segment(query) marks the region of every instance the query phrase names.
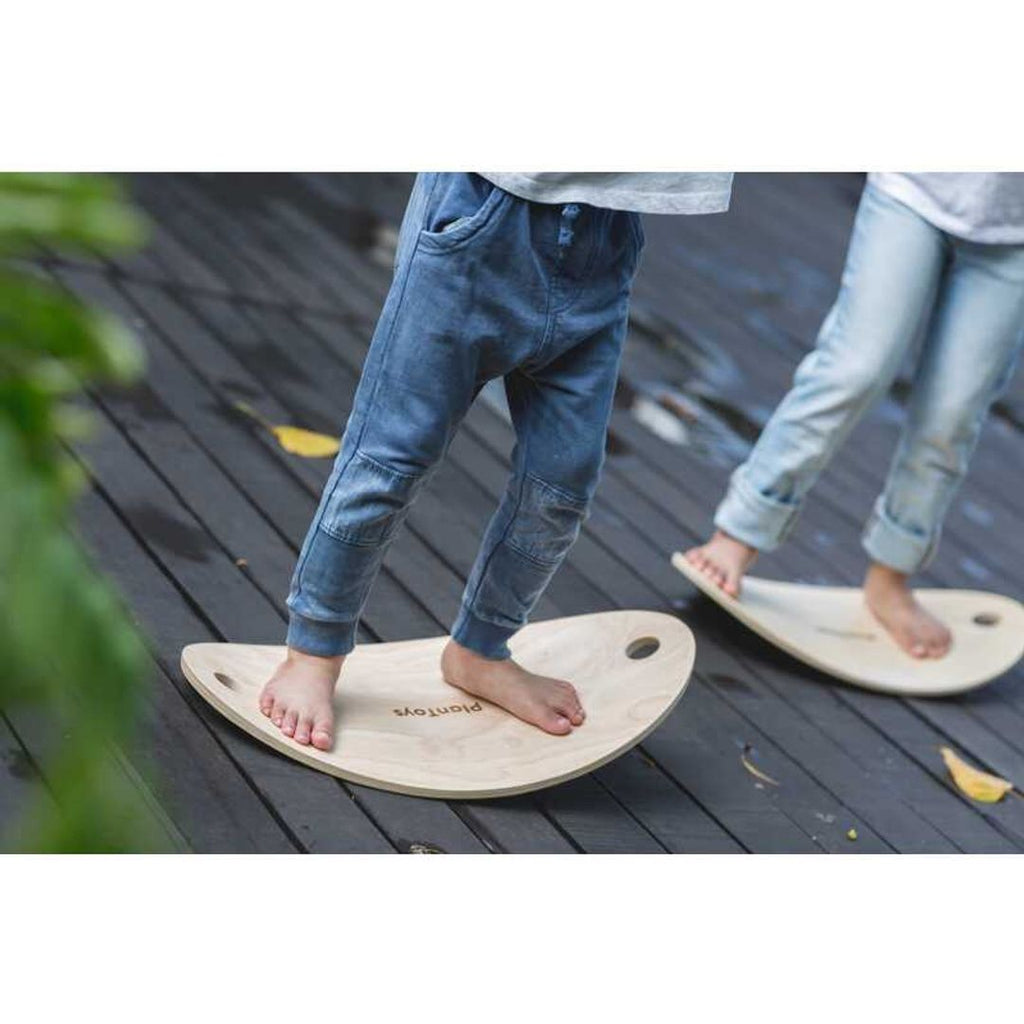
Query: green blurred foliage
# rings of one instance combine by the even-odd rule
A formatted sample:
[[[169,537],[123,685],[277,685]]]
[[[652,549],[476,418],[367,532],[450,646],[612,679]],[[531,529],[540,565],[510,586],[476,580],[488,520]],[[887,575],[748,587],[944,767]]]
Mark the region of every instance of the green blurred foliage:
[[[143,367],[142,349],[117,321],[86,308],[31,271],[18,272],[8,258],[68,249],[94,252],[138,246],[145,226],[112,180],[98,175],[0,174],[0,631],[0,711],[27,708],[46,719],[58,741],[42,770],[49,791],[7,837],[8,846],[39,852],[106,852],[152,850],[164,847],[116,753],[130,744],[141,707],[147,664],[145,648],[110,585],[94,571],[73,534],[73,499],[84,485],[84,475],[65,445],[88,429],[87,416],[73,402],[81,388],[98,382],[131,382]]]

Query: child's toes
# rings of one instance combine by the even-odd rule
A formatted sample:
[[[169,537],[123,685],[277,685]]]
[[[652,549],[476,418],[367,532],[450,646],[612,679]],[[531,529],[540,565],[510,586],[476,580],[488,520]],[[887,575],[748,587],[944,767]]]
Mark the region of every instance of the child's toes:
[[[547,732],[557,735],[563,735],[571,731],[572,727],[571,721],[564,713],[552,708],[546,710],[544,714],[542,715],[538,724]]]
[[[582,724],[584,717],[582,706],[574,690],[573,690],[563,696],[555,705],[555,710],[570,721],[575,726]]]
[[[905,647],[914,658],[923,658],[927,656],[928,652],[927,645],[919,635],[911,634],[906,637],[904,643]]]
[[[303,745],[308,745],[310,741],[312,729],[312,719],[307,716],[300,716],[297,723],[294,735],[295,741]]]
[[[333,743],[333,722],[330,718],[324,717],[315,717],[313,723],[311,734],[311,739],[312,745],[318,749],[325,751],[330,750]]]
[[[298,716],[296,710],[289,710],[285,715],[281,727],[281,731],[288,736],[293,736],[296,728]]]

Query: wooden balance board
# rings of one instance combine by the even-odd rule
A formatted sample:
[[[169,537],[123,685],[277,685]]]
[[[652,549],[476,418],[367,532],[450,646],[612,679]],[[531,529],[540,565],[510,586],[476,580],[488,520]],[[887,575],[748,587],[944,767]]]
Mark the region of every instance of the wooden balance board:
[[[180,661],[186,678],[209,703],[232,722],[272,748],[311,767],[355,783],[406,794],[438,798],[480,798],[512,795],[550,786],[591,771],[637,744],[668,715],[688,684],[696,649],[691,631],[674,616],[654,612],[614,611],[528,624],[510,643],[514,658],[531,671],[572,681],[587,713],[586,722],[567,736],[553,736],[521,721],[501,709],[444,683],[438,662],[447,637],[358,646],[347,659],[335,698],[336,738],[331,752],[300,745],[282,734],[257,708],[259,691],[284,656],[285,647],[205,643],[185,647]]]
[[[677,552],[671,561],[696,587],[745,625],[792,656],[839,679],[869,689],[907,696],[942,696],[974,689],[1009,670],[1024,655],[1024,606],[1009,597],[978,591],[927,589],[914,591],[922,604],[948,625],[954,635],[950,652],[942,659],[917,659],[905,653],[876,622],[864,604],[861,589],[780,582],[745,576],[739,600],[726,594]]]

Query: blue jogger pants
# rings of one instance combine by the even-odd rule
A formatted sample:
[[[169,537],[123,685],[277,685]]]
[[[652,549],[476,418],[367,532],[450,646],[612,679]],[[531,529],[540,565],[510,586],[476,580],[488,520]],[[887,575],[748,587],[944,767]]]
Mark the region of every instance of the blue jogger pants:
[[[451,633],[458,642],[488,658],[508,657],[507,639],[521,627],[576,538],[599,476],[627,319],[629,292],[643,242],[639,215],[576,204],[547,206],[518,199],[474,174],[421,174],[416,181],[400,232],[394,278],[370,347],[337,459],[300,553],[289,595],[288,645],[324,657],[351,651],[359,617],[388,545],[418,493],[443,455],[481,386],[503,376],[517,440],[509,485],[486,531]]]

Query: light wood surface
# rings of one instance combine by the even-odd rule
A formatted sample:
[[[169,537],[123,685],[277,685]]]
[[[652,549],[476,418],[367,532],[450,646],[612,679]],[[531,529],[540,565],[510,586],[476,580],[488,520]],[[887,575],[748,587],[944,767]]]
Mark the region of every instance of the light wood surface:
[[[593,770],[634,746],[666,716],[686,689],[696,649],[691,631],[674,616],[653,612],[615,611],[533,623],[511,640],[512,655],[531,671],[569,680],[576,686],[587,714],[585,723],[567,736],[551,736],[494,706],[447,685],[440,676],[439,661],[446,637],[358,646],[346,661],[335,699],[337,734],[331,752],[299,745],[279,732],[257,708],[257,694],[285,652],[284,647],[209,643],[193,644],[182,650],[181,663],[186,678],[212,706],[251,735],[282,753],[312,767],[353,782],[396,792],[439,798],[481,798],[511,795],[550,786]]]
[[[901,695],[942,696],[976,688],[1008,671],[1024,653],[1024,606],[1011,598],[986,592],[946,589],[925,589],[914,591],[922,604],[953,631],[951,651],[942,659],[917,659],[903,652],[864,606],[861,589],[800,584],[745,577],[740,599],[730,597],[677,552],[671,563],[699,589],[749,628],[796,658],[839,679],[869,689]]]

